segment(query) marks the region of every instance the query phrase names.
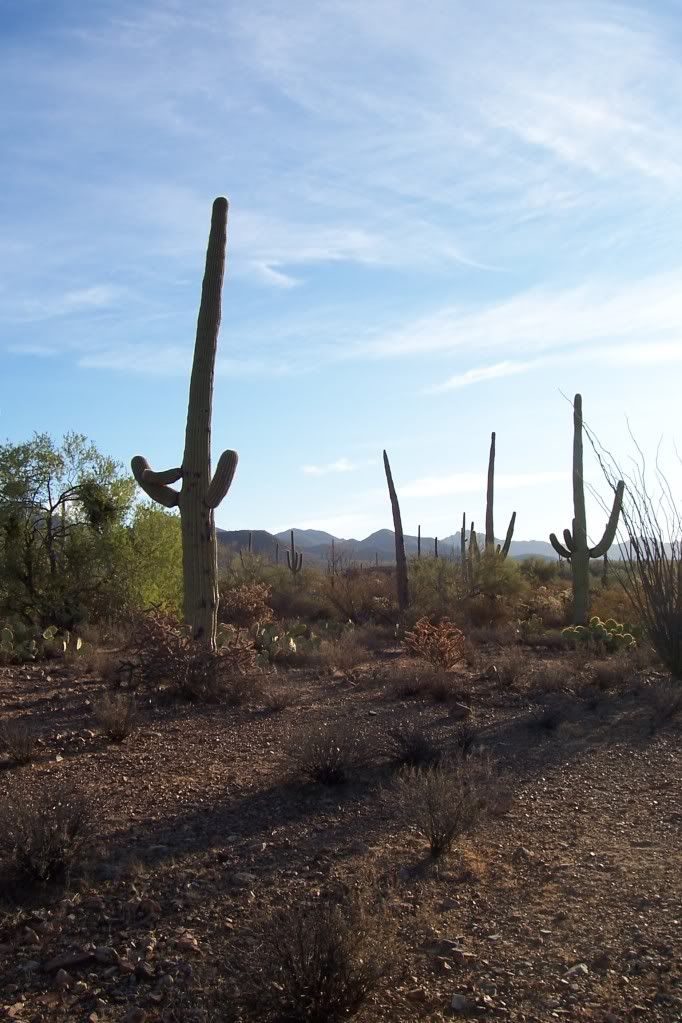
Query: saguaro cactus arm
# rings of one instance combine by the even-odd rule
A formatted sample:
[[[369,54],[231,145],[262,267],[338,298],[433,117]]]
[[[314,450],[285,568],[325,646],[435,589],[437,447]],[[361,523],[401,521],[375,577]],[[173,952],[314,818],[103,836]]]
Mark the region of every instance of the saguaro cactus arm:
[[[503,558],[506,558],[509,552],[514,530],[516,517],[516,512],[514,511],[511,517],[504,542],[502,546],[498,545],[497,549],[497,553],[502,555]]]
[[[135,478],[139,486],[155,501],[169,508],[175,507],[179,504],[180,493],[168,485],[181,479],[183,474],[181,467],[158,472],[153,471],[144,456],[136,455],[131,461],[131,467]]]
[[[236,471],[238,460],[237,451],[227,450],[221,454],[212,479],[207,489],[204,501],[208,508],[215,509],[221,502],[226,495],[231,485]]]
[[[590,549],[589,554],[591,558],[600,558],[604,556],[613,543],[615,537],[622,505],[624,492],[624,481],[619,481],[617,485],[616,491],[610,516],[602,538],[598,543]]]
[[[396,557],[396,575],[398,604],[400,613],[404,612],[409,605],[409,588],[402,522],[398,498],[393,479],[387,453],[384,449],[383,458],[385,471],[391,504],[394,526]]]
[[[559,556],[570,560],[571,552],[562,545],[555,533],[551,533],[549,537],[550,542],[555,551],[559,554]]]

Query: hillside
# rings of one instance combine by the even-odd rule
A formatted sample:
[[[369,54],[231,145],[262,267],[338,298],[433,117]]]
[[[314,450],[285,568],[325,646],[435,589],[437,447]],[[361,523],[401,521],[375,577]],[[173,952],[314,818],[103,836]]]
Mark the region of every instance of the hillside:
[[[304,551],[307,559],[315,563],[325,563],[330,555],[332,540],[337,554],[344,555],[350,560],[361,562],[393,563],[395,559],[395,543],[393,531],[388,529],[378,530],[361,540],[340,538],[320,530],[301,530],[294,528],[294,536],[297,549]],[[253,530],[251,534],[253,552],[274,559],[277,543],[281,551],[290,544],[290,531],[286,530],[276,534],[263,530]],[[556,555],[549,542],[533,540],[511,541],[510,556],[516,558],[535,556],[556,560]],[[230,531],[217,529],[218,544],[235,551],[248,550],[250,530],[236,530]],[[439,557],[458,557],[460,548],[460,532],[439,539]],[[416,555],[418,548],[417,536],[406,534],[404,539],[407,556]],[[421,536],[421,549],[423,557],[432,555],[434,550],[434,537]],[[478,532],[479,545],[483,545],[484,535]]]

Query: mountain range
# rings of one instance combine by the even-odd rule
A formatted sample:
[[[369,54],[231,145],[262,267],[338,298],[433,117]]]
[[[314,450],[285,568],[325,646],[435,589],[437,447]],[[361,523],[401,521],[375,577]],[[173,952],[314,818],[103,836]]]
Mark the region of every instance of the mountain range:
[[[336,537],[324,531],[309,529],[304,530],[293,528],[295,548],[304,552],[307,561],[315,563],[326,563],[331,556],[333,541],[336,556],[342,556],[350,562],[390,564],[395,563],[395,540],[393,531],[384,528],[361,540]],[[252,553],[275,559],[278,545],[280,561],[285,562],[285,549],[290,546],[291,529],[275,534],[262,530],[229,530],[217,529],[218,544],[225,550],[248,551],[250,536]],[[517,558],[536,556],[556,560],[557,556],[549,542],[531,540],[527,541],[511,541],[510,557]],[[460,549],[460,531],[438,540],[438,552],[441,557],[458,556]],[[408,556],[418,554],[418,536],[405,535],[405,549]],[[434,538],[421,536],[421,556],[431,556],[434,552]],[[478,533],[479,546],[483,546],[485,534]]]

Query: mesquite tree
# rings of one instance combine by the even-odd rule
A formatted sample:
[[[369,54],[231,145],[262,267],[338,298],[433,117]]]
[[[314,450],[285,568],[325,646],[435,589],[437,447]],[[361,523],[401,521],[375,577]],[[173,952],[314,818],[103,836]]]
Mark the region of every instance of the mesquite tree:
[[[212,477],[210,452],[212,399],[215,361],[221,314],[221,297],[225,260],[228,202],[220,197],[214,201],[202,289],[191,378],[183,460],[180,467],[158,472],[153,471],[144,457],[135,455],[130,464],[139,486],[154,500],[168,508],[179,507],[182,527],[184,615],[194,641],[215,650],[218,606],[217,555],[214,510],[225,496],[233,480],[238,458],[236,451],[227,450],[222,453]],[[178,491],[169,485],[179,481],[181,485]]]
[[[622,480],[617,482],[611,513],[601,540],[594,546],[589,546],[587,535],[583,467],[583,432],[582,399],[581,394],[576,394],[574,400],[573,472],[573,501],[574,507],[573,530],[564,530],[565,547],[554,533],[550,534],[550,542],[559,555],[569,560],[571,564],[573,596],[573,624],[583,624],[587,621],[589,606],[589,563],[591,558],[602,558],[614,542],[623,500],[624,484]]]
[[[386,451],[384,450],[383,455],[384,465],[393,515],[396,555],[396,573],[398,606],[401,614],[406,610],[409,604],[409,597],[408,578],[403,529],[399,504]]]

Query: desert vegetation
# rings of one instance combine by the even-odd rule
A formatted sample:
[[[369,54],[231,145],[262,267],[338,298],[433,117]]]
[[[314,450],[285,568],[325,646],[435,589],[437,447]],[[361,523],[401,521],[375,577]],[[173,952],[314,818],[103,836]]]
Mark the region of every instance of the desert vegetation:
[[[493,518],[496,435],[492,434],[483,539],[463,515],[456,558],[438,547],[406,554],[398,494],[385,451],[384,463],[395,529],[395,563],[356,564],[332,547],[326,565],[297,549],[294,532],[269,554],[218,547],[213,512],[229,489],[237,464],[236,452],[224,451],[212,475],[208,440],[226,232],[226,203],[214,205],[191,383],[183,465],[156,473],[140,455],[132,459],[133,478],[80,434],[69,434],[59,443],[44,435],[0,448],[0,938],[3,982],[0,1011],[7,1019],[114,1021],[396,1021],[499,1018],[538,1023],[553,1019],[671,1021],[681,1014],[680,833],[682,578],[677,517],[660,522],[640,480],[608,475],[615,494],[602,540],[589,546],[585,521],[582,402],[574,400],[573,527],[551,540],[562,560],[512,557],[513,514],[503,543],[496,543]],[[620,525],[623,543],[604,564]]]

